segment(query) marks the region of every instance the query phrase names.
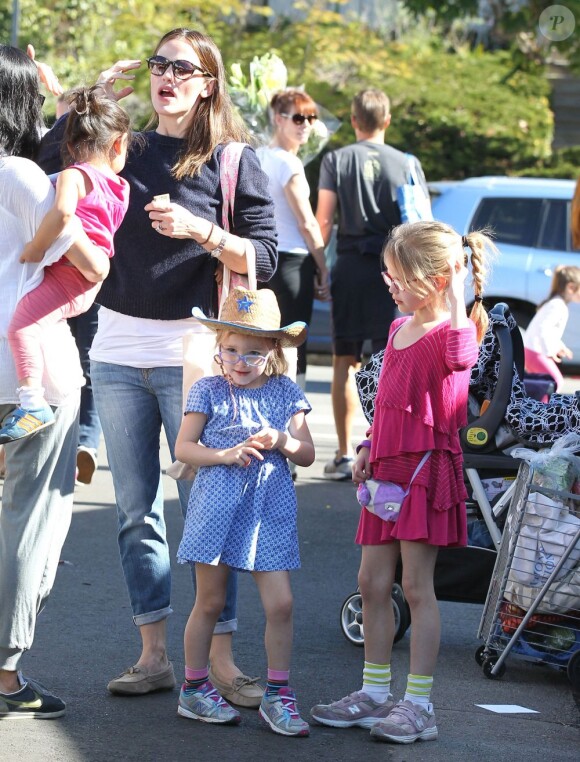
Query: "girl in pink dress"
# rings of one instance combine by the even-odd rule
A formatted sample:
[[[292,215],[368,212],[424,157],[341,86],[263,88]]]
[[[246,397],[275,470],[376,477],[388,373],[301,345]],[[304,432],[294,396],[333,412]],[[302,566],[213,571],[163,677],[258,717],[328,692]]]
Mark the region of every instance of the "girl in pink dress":
[[[310,713],[317,722],[335,727],[368,726],[374,739],[400,743],[436,739],[438,734],[430,696],[440,637],[439,611],[434,592],[434,569],[439,547],[466,545],[465,490],[458,428],[465,426],[470,369],[478,357],[478,345],[488,324],[482,299],[486,260],[495,247],[487,237],[477,231],[462,237],[446,224],[426,221],[398,226],[384,247],[384,280],[400,311],[409,315],[392,322],[377,391],[373,424],[366,439],[360,444],[353,468],[353,480],[360,485],[368,479],[393,482],[409,490],[396,520],[384,520],[363,507],[355,542],[363,546],[359,582],[363,602],[365,633],[365,660],[362,689],[332,704],[315,706]],[[410,671],[403,700],[395,704],[390,692],[394,621],[391,593],[399,555],[403,563],[403,588],[412,617]],[[468,319],[464,296],[468,247],[470,254],[475,302]]]
[[[63,140],[63,159],[68,166],[57,177],[54,205],[42,221],[33,239],[24,247],[20,262],[41,262],[46,252],[76,214],[94,246],[92,256],[82,257],[71,250],[60,260],[44,268],[42,282],[19,300],[8,330],[8,337],[19,380],[18,392],[20,405],[4,422],[0,432],[0,443],[5,444],[20,439],[54,423],[54,413],[46,401],[41,381],[44,367],[42,341],[43,331],[63,318],[70,318],[85,312],[94,302],[101,285],[109,270],[109,259],[114,255],[113,236],[120,225],[127,209],[129,194],[128,182],[117,175],[124,168],[130,134],[130,120],[123,108],[105,96],[99,86],[88,89],[80,88],[70,93],[70,108]]]

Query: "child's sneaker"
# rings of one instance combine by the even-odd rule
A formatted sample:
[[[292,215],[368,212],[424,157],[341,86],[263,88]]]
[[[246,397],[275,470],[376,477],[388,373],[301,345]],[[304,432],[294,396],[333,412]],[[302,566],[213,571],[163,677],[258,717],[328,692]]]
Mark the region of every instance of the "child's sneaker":
[[[209,680],[196,689],[184,683],[182,686],[179,699],[178,714],[185,717],[211,723],[232,724],[237,724],[242,720],[239,712],[228,704],[219,694]]]
[[[332,480],[343,481],[352,479],[352,466],[355,460],[351,457],[343,456],[328,461],[324,467],[323,474],[323,478]]]
[[[362,691],[357,691],[336,702],[325,705],[321,704],[314,706],[311,710],[311,715],[316,722],[325,725],[338,728],[355,727],[371,728],[386,718],[396,704],[390,695],[385,703],[379,703]]]
[[[54,413],[48,404],[42,408],[26,410],[20,407],[16,408],[8,417],[4,419],[0,432],[0,444],[6,444],[26,437],[42,429],[54,424],[55,418]]]
[[[411,743],[417,740],[437,740],[438,732],[435,721],[435,717],[432,704],[425,707],[413,703],[407,700],[396,704],[387,718],[376,725],[371,730],[371,736],[377,740],[388,741],[396,743]]]
[[[258,713],[274,732],[288,736],[299,736],[304,737],[309,735],[309,725],[300,717],[296,703],[295,695],[292,689],[283,686],[277,694],[268,695],[264,694]]]

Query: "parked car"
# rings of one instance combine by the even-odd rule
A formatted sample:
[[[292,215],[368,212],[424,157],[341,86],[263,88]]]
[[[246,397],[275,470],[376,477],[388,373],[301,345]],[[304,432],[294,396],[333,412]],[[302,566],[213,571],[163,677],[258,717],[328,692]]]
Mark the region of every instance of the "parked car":
[[[521,328],[525,329],[532,317],[538,304],[547,297],[554,268],[560,264],[580,266],[580,251],[572,249],[570,230],[570,213],[575,184],[573,180],[497,177],[481,177],[454,182],[430,183],[434,218],[452,225],[462,235],[472,230],[487,228],[492,232],[501,255],[494,263],[485,295],[485,305],[490,307],[499,300],[508,303]],[[580,304],[571,304],[569,321],[563,339],[575,356],[568,364],[579,366],[580,362]]]

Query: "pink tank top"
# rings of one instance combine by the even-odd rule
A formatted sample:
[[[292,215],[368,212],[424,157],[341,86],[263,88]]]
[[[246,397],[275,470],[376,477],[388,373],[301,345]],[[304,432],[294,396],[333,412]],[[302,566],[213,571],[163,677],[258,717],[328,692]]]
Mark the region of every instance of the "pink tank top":
[[[90,180],[93,186],[91,192],[77,203],[76,214],[82,222],[83,228],[92,242],[104,250],[110,258],[114,255],[113,236],[120,225],[128,208],[129,194],[129,186],[126,180],[116,175],[112,177],[87,163],[78,163],[70,166],[84,172]]]

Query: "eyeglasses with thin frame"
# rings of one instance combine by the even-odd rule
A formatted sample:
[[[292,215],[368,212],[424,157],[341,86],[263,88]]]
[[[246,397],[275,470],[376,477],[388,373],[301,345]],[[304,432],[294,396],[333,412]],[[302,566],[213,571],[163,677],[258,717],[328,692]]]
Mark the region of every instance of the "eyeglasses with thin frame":
[[[382,277],[385,283],[389,288],[393,288],[397,291],[402,291],[406,288],[396,279],[392,278],[386,270],[381,272]]]
[[[269,351],[266,355],[256,354],[240,354],[232,350],[222,350],[216,354],[216,362],[218,357],[220,361],[228,365],[234,365],[241,361],[246,365],[250,367],[260,367],[265,363],[270,353]]]
[[[311,125],[315,123],[318,119],[318,116],[315,114],[311,114],[307,115],[299,113],[295,113],[291,115],[287,113],[280,113],[280,117],[281,116],[285,118],[290,118],[294,124],[298,125],[302,125],[306,120]]]
[[[157,55],[147,59],[148,68],[152,75],[157,76],[162,76],[171,65],[174,77],[179,80],[187,80],[191,78],[198,72],[204,77],[211,77],[211,74],[195,64],[186,60],[179,60],[171,61],[163,56]]]
[[[408,290],[400,281],[396,279],[391,277],[387,271],[382,271],[381,274],[383,279],[388,288],[393,287],[397,291],[401,291]],[[409,280],[409,283],[417,282],[420,279],[414,278]]]

